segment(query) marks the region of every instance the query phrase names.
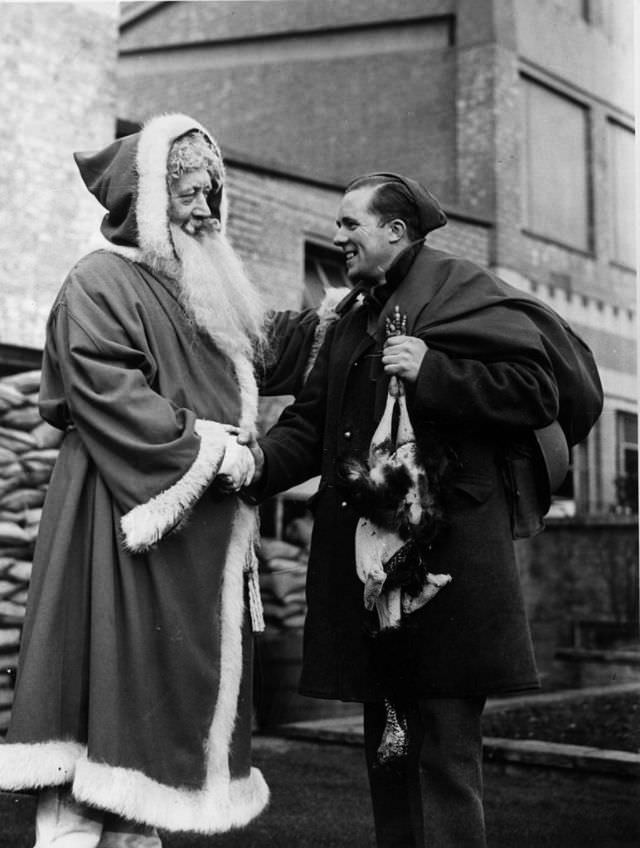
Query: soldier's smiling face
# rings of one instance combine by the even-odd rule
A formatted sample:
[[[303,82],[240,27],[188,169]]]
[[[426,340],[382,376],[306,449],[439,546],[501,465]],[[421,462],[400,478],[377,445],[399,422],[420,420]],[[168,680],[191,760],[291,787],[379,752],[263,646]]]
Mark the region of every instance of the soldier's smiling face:
[[[336,231],[333,241],[342,251],[345,259],[347,276],[352,280],[359,280],[375,282],[385,282],[385,273],[395,256],[396,251],[392,230],[392,222],[383,223],[377,214],[370,210],[370,200],[376,190],[376,186],[365,186],[348,192],[343,197],[336,222]]]

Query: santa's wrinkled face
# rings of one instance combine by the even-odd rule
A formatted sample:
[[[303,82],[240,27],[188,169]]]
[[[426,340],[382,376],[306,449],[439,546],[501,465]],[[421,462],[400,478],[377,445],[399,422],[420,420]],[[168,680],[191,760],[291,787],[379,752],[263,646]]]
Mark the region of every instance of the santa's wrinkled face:
[[[184,173],[178,178],[171,180],[169,191],[169,203],[168,214],[170,222],[177,225],[187,234],[200,239],[215,228],[212,213],[207,202],[207,198],[212,189],[212,180],[206,169],[202,168]]]

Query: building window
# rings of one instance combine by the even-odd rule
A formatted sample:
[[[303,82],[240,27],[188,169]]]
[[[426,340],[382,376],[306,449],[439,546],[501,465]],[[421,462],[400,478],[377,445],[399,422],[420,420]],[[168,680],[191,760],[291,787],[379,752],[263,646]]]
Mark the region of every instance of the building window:
[[[591,219],[588,159],[588,114],[587,109],[573,101],[523,76],[522,85],[523,124],[525,137],[523,156],[523,222],[526,229],[532,233],[587,252],[591,247],[590,229]]]
[[[589,0],[555,0],[555,4],[561,8],[566,13],[574,17],[580,18],[586,21],[590,21],[590,5]]]
[[[303,308],[311,307],[317,308],[321,302],[327,290],[331,288],[350,286],[345,270],[344,260],[340,251],[318,244],[307,242],[305,246],[305,284],[303,300]]]
[[[638,509],[638,418],[636,414],[620,411],[617,414],[617,470],[616,483],[617,509],[627,513],[637,513]]]
[[[613,251],[613,260],[630,267],[635,267],[636,262],[635,245],[635,194],[634,189],[635,179],[634,160],[635,137],[633,131],[611,119],[608,123],[609,147],[609,157],[611,173],[611,216]]]

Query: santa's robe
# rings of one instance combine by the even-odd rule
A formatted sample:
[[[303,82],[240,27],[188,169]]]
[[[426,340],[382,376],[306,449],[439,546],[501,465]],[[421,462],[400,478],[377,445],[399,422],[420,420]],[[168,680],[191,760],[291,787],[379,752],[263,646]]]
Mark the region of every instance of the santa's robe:
[[[218,832],[249,822],[268,802],[268,790],[260,772],[250,766],[251,702],[251,641],[243,571],[255,539],[255,513],[234,495],[221,494],[214,479],[224,453],[224,425],[255,421],[257,390],[251,362],[242,357],[229,358],[191,324],[177,299],[173,285],[123,257],[102,250],[85,257],[70,273],[51,311],[44,354],[40,406],[43,417],[66,432],[48,491],[36,549],[8,744],[0,746],[0,788],[14,790],[71,783],[77,799],[165,829]],[[279,392],[289,387],[299,357],[289,358],[285,349],[272,373]]]

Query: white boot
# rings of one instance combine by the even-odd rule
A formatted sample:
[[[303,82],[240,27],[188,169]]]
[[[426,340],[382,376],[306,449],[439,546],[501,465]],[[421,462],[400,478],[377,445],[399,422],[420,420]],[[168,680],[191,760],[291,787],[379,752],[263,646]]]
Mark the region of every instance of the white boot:
[[[98,848],[163,848],[155,828],[119,818],[112,814],[106,814],[104,828]]]
[[[97,848],[100,842],[103,824],[103,815],[102,811],[91,808],[74,800],[68,789],[56,788],[42,791],[38,799],[35,824],[36,838],[35,848]]]

